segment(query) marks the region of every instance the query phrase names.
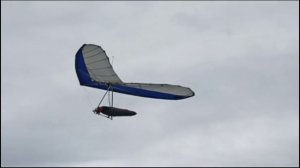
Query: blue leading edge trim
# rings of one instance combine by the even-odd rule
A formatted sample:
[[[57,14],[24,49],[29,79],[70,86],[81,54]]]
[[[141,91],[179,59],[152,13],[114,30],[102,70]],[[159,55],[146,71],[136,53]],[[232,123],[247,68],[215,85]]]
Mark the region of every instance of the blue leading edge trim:
[[[85,82],[91,81],[91,79],[88,72],[87,68],[84,61],[82,53],[82,49],[85,45],[85,44],[77,51],[75,59],[75,67],[78,79],[79,79],[80,85],[84,85]]]
[[[115,92],[132,95],[144,97],[160,99],[176,100],[191,97],[189,96],[182,96],[171,94],[147,90],[138,88],[130,87],[121,84],[119,85],[111,85],[111,89],[109,90],[113,90]],[[81,85],[100,89],[107,90],[109,86],[107,84],[94,81],[92,79],[89,74],[83,58],[82,50],[85,45],[85,43],[78,51],[76,54],[75,63],[75,67],[77,76]]]

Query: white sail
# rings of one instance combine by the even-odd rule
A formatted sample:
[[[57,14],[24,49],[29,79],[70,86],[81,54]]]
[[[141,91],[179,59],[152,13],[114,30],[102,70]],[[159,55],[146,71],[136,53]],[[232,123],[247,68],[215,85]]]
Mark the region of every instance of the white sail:
[[[109,59],[104,50],[99,46],[91,44],[88,44],[84,46],[82,50],[84,61],[91,78],[96,81],[98,82],[111,83],[119,83],[117,84],[123,83],[119,77],[117,75],[113,69],[109,61]]]

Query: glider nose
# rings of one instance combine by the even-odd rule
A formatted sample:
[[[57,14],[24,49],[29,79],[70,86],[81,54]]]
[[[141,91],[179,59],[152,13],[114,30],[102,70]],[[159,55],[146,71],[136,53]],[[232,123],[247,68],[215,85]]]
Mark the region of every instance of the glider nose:
[[[104,112],[104,108],[101,106],[102,107],[98,107],[98,111],[103,112]]]

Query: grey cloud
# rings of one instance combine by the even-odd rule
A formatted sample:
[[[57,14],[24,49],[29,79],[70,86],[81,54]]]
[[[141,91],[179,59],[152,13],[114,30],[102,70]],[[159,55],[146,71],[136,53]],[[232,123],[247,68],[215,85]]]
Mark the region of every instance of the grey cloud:
[[[1,166],[299,166],[299,160],[299,6],[297,2],[74,2],[1,2],[3,8],[1,15],[2,28],[1,93]],[[102,46],[110,57],[114,56],[114,68],[122,80],[130,82],[172,83],[190,87],[196,92],[195,97],[178,101],[157,100],[119,94],[115,94],[115,106],[136,110],[138,116],[126,118],[116,118],[112,121],[94,115],[91,111],[98,103],[104,91],[80,86],[75,73],[74,61],[75,53],[83,43],[94,43]]]

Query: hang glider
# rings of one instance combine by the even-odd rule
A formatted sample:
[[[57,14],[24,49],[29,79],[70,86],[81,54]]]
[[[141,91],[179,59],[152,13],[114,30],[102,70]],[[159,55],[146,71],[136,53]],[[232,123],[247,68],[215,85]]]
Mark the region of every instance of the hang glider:
[[[99,46],[92,44],[85,44],[77,51],[75,61],[75,65],[77,76],[79,80],[80,85],[116,92],[131,95],[143,97],[160,99],[175,100],[183,99],[188,98],[194,96],[194,92],[189,88],[177,85],[164,84],[142,83],[127,83],[122,81],[118,76],[110,63],[109,58],[104,50]]]

